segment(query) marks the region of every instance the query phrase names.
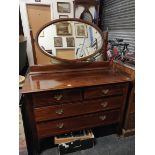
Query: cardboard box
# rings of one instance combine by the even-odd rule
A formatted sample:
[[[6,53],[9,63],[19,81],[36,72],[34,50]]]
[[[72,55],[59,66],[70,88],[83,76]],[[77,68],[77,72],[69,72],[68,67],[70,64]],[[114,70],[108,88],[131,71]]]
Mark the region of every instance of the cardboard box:
[[[64,143],[71,142],[79,140],[93,139],[94,137],[94,135],[92,131],[90,130],[81,130],[83,131],[74,132],[66,134],[61,135],[54,137],[54,143],[56,144],[60,144]]]
[[[58,149],[59,155],[63,155],[69,153],[78,151],[87,149],[93,147],[95,144],[95,140],[94,135],[91,130],[81,130],[83,131],[74,132],[62,135],[57,136],[54,140],[55,140],[55,144],[58,144]]]

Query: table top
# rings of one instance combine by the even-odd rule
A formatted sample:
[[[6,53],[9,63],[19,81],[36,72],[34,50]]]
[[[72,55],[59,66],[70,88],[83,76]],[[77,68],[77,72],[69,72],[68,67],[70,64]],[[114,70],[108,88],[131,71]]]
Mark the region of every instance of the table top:
[[[66,89],[73,88],[83,87],[99,85],[108,84],[113,84],[127,82],[131,81],[131,79],[127,76],[121,73],[116,71],[112,68],[108,67],[98,67],[96,68],[90,69],[88,68],[84,70],[85,69],[77,70],[64,70],[60,72],[59,70],[57,73],[56,69],[54,72],[41,72],[29,73],[26,78],[24,85],[21,91],[23,93],[30,93],[43,91],[56,90]]]

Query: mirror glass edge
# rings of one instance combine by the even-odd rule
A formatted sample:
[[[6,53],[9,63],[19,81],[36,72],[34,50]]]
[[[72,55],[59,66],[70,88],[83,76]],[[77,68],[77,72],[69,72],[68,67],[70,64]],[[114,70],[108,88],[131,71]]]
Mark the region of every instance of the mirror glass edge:
[[[38,31],[35,37],[36,43],[41,52],[47,56],[56,60],[64,62],[81,62],[93,57],[94,56],[98,53],[102,53],[100,52],[104,51],[104,36],[102,31],[98,26],[93,23],[91,23],[87,21],[77,18],[65,18],[63,19],[56,19],[49,22],[42,26]],[[102,44],[100,48],[98,49],[93,53],[87,56],[81,58],[75,59],[64,59],[50,54],[46,51],[41,48],[38,42],[38,39],[39,35],[43,29],[53,24],[55,24],[59,22],[63,22],[64,20],[64,22],[71,21],[79,22],[92,26],[94,28],[98,31],[100,35],[102,40]]]

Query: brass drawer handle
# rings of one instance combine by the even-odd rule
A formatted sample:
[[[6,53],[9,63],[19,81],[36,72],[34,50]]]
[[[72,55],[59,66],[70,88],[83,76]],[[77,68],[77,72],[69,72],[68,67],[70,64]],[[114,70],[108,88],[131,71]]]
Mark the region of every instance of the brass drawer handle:
[[[104,89],[103,88],[102,93],[106,95],[107,93],[108,95],[109,89]]]
[[[106,102],[101,103],[100,105],[104,108],[108,106],[108,102],[104,101]]]
[[[57,123],[57,128],[62,129],[64,127],[64,123],[59,123],[58,125]]]
[[[99,116],[99,119],[103,121],[106,119],[106,115],[102,116]]]
[[[60,110],[56,110],[55,113],[60,115],[63,114],[64,110],[63,112],[63,109],[58,109]]]
[[[55,95],[54,98],[59,101],[60,100],[62,99],[63,95],[61,94],[57,95]]]

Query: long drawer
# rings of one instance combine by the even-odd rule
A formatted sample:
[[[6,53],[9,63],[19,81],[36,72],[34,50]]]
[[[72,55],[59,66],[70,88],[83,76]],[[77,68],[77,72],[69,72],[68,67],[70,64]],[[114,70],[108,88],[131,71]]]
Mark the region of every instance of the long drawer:
[[[115,96],[117,97],[106,98],[98,99],[89,101],[81,102],[70,104],[59,105],[36,108],[34,110],[35,119],[37,122],[42,121],[57,119],[67,117],[79,115],[91,113],[100,111],[112,109],[116,108],[120,108],[123,98],[122,96]]]
[[[47,106],[55,104],[64,103],[76,101],[80,101],[82,100],[82,96],[81,91],[80,89],[72,89],[68,90],[54,91],[53,91],[38,93],[32,94],[33,102],[33,106],[36,107]]]
[[[88,128],[104,125],[106,125],[119,122],[120,120],[120,110],[111,110],[113,111],[109,111],[92,114],[76,117],[69,118],[67,119],[63,119],[59,120],[42,122],[37,124],[37,129],[39,139],[40,138],[57,135],[60,134],[83,129]]]
[[[108,85],[100,86],[85,88],[84,91],[84,98],[87,99],[95,98],[105,96],[118,95],[122,95],[123,93],[123,88],[127,86],[125,85],[119,84],[121,85]]]

